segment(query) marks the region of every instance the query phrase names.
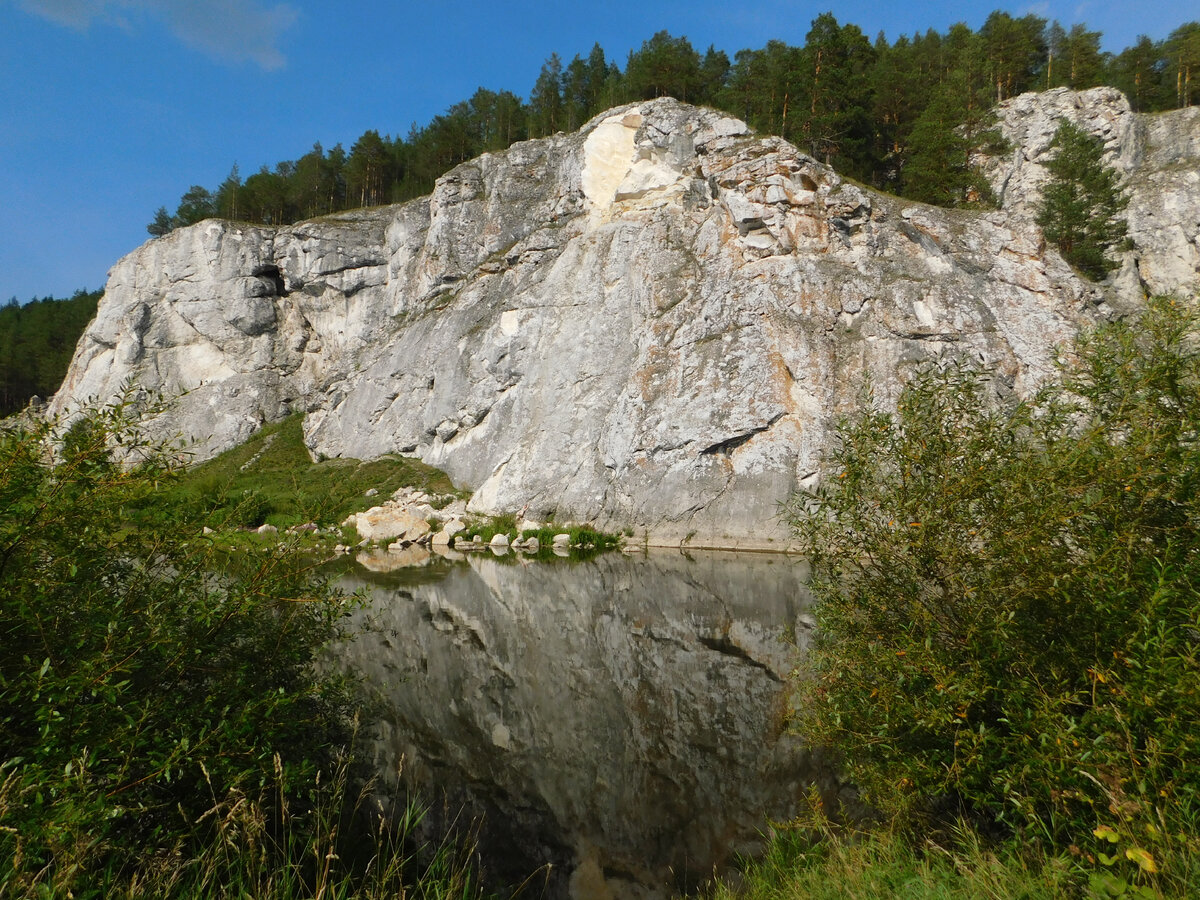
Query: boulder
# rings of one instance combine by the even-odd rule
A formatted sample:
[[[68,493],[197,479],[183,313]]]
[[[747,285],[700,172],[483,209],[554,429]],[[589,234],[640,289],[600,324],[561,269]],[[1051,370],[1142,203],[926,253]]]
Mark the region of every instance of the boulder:
[[[414,542],[430,532],[430,525],[420,513],[405,506],[385,504],[351,516],[342,524],[353,524],[362,540],[378,542],[390,541],[398,538],[405,542]]]

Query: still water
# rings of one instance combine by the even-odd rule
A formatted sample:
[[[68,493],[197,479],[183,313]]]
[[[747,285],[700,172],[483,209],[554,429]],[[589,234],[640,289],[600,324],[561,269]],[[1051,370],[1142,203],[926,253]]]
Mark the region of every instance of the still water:
[[[830,799],[837,786],[825,763],[785,729],[790,675],[811,629],[803,563],[769,555],[665,552],[630,556],[612,552],[589,562],[538,563],[479,554],[457,561],[435,558],[418,567],[387,571],[386,554],[347,564],[341,582],[370,593],[359,633],[344,654],[383,698],[383,718],[372,746],[381,778],[414,790],[434,808],[426,824],[432,834],[454,825],[476,829],[486,878],[494,885],[516,885],[537,869],[532,893],[557,898],[657,898],[695,887],[760,845],[769,820],[789,819],[814,784]]]

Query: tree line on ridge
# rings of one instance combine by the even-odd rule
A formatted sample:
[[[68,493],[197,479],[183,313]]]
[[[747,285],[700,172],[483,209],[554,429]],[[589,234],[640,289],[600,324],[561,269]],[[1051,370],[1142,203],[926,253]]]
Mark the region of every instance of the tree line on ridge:
[[[760,133],[778,135],[844,174],[879,189],[938,205],[958,205],[987,199],[968,163],[970,154],[996,139],[986,128],[993,105],[1025,91],[1110,85],[1124,91],[1135,111],[1158,111],[1200,103],[1200,21],[1184,23],[1161,42],[1142,36],[1118,54],[1101,51],[1101,34],[1080,23],[1067,28],[1031,13],[1018,17],[996,10],[977,32],[959,22],[942,34],[932,29],[889,42],[882,33],[872,42],[857,25],[840,23],[830,12],[817,16],[801,47],[773,39],[760,49],[743,49],[730,56],[711,45],[702,55],[687,39],[661,31],[630,53],[623,72],[597,43],[586,58],[577,55],[565,65],[556,53],[545,61],[526,101],[510,91],[483,89],[400,138],[369,129],[347,150],[339,143],[328,151],[318,142],[299,159],[277,163],[243,179],[237,165],[215,190],[193,184],[172,213],[160,206],[147,229],[154,237],[213,216],[267,225],[282,225],[347,209],[400,202],[430,193],[436,178],[460,163],[519,141],[577,129],[591,117],[621,103],[667,96],[720,109],[742,118]]]

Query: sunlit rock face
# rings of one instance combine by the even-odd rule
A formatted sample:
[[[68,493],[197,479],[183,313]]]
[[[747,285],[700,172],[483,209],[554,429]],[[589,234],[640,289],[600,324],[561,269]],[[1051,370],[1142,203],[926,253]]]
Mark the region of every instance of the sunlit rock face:
[[[999,389],[1024,393],[1053,372],[1054,347],[1070,340],[1080,326],[1140,304],[1145,290],[1195,292],[1200,201],[1200,118],[1195,111],[1137,117],[1113,91],[1025,95],[1002,107],[1000,121],[1015,150],[989,165],[1003,206],[992,212],[946,211],[876,193],[848,182],[780,139],[756,137],[736,118],[663,99],[619,108],[600,115],[577,133],[518,144],[461,165],[441,178],[431,196],[400,206],[346,213],[275,230],[210,220],[148,243],[115,265],[96,321],[84,337],[54,410],[109,396],[126,380],[181,397],[160,431],[193,439],[199,459],[236,444],[263,423],[303,409],[307,444],[315,455],[371,457],[394,452],[419,456],[475,491],[474,508],[646,529],[654,540],[726,543],[787,540],[778,502],[817,477],[836,417],[856,404],[865,385],[888,403],[918,365],[941,356],[975,360],[995,370]],[[1120,273],[1099,286],[1080,279],[1044,241],[1033,219],[1049,137],[1059,117],[1072,117],[1104,136],[1129,184],[1132,249]]]
[[[1200,107],[1150,115],[1134,115],[1125,96],[1115,88],[1101,87],[1077,93],[1063,88],[1040,93],[1025,94],[999,104],[997,111],[1000,128],[1013,146],[1009,155],[986,161],[986,167],[1004,212],[1031,229],[1040,203],[1042,186],[1050,179],[1044,165],[1055,151],[1050,147],[1059,123],[1065,120],[1100,139],[1106,148],[1105,161],[1123,176],[1130,202],[1125,214],[1134,250],[1123,255],[1124,269],[1115,277],[1117,292],[1135,296],[1142,290],[1151,294],[1195,295],[1200,277]]]

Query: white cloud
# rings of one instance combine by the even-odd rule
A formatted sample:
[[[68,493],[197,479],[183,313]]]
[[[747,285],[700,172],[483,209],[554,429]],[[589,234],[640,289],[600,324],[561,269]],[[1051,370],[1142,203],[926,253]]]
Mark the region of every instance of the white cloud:
[[[105,0],[20,0],[20,5],[28,11],[42,16],[59,24],[81,29],[86,27],[91,21],[102,13],[106,4]]]
[[[232,62],[251,61],[268,70],[280,69],[287,61],[279,47],[282,36],[296,21],[297,11],[285,4],[267,6],[259,0],[18,0],[24,9],[62,25],[83,30],[96,21],[131,28],[130,17],[140,14],[160,19],[183,42],[220,59]]]

